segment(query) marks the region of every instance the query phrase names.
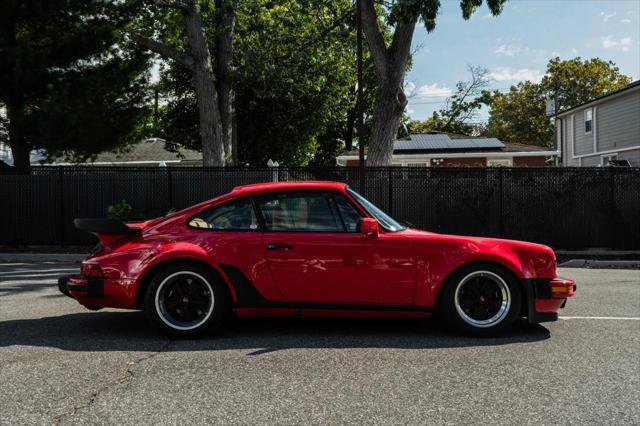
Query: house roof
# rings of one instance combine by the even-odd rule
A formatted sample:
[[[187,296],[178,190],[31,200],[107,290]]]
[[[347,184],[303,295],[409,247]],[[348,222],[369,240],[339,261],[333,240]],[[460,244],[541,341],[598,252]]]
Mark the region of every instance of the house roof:
[[[159,138],[151,138],[137,144],[133,145],[130,149],[123,152],[108,152],[99,154],[93,162],[94,163],[149,162],[155,162],[198,161],[202,161],[202,153],[192,150],[183,148],[179,148],[175,151],[171,151],[167,150],[166,141]]]
[[[394,151],[401,151],[446,150],[467,150],[504,148],[504,144],[496,138],[476,138],[472,137],[462,138],[452,138],[447,134],[417,134],[410,135],[408,140],[397,140],[394,144]]]
[[[605,99],[622,93],[635,88],[640,87],[640,80],[637,80],[620,89],[616,91],[611,92],[599,97],[593,99],[578,105],[571,108],[566,109],[557,113],[556,116],[560,116],[575,110],[593,103],[599,102]]]
[[[171,151],[167,149],[167,144],[165,140],[158,138],[151,138],[126,148],[122,151],[106,152],[98,154],[95,159],[91,161],[87,161],[88,164],[100,165],[101,164],[137,164],[158,163],[163,162],[167,163],[188,162],[202,162],[202,153],[197,151],[183,148],[177,148]],[[54,161],[59,164],[67,162],[66,158],[58,158]]]

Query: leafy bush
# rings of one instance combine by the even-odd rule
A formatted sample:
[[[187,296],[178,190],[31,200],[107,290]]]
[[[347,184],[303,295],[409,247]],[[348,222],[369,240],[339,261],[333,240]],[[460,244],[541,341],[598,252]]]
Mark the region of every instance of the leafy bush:
[[[120,219],[122,220],[131,218],[133,211],[132,207],[126,200],[122,200],[115,204],[107,206],[107,215],[109,218]]]

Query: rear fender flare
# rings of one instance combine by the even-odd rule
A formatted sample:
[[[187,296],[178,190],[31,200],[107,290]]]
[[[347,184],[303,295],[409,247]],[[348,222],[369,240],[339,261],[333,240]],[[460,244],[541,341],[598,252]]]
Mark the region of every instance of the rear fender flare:
[[[141,266],[141,270],[136,281],[136,293],[138,293],[149,276],[156,268],[168,263],[184,261],[191,261],[203,264],[210,268],[221,278],[228,290],[233,304],[237,303],[237,294],[227,275],[222,270],[208,253],[201,247],[188,243],[171,243],[163,246],[161,250],[151,257],[142,262]]]

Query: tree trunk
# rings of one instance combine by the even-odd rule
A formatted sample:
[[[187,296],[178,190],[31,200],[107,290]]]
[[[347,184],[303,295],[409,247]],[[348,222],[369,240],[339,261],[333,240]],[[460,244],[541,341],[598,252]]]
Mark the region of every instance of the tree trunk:
[[[347,152],[351,150],[353,145],[353,140],[355,123],[356,119],[356,108],[352,108],[347,111],[346,126],[344,134],[345,150]]]
[[[209,49],[204,33],[199,3],[194,1],[189,11],[183,13],[185,20],[191,55],[193,59],[193,84],[196,92],[199,110],[200,128],[200,133],[202,141],[203,161],[203,166],[225,166],[223,127],[219,106],[218,96],[215,84]]]
[[[372,57],[378,82],[378,90],[373,117],[373,122],[366,163],[372,166],[386,166],[391,164],[394,144],[402,113],[407,104],[407,100],[402,87],[409,56],[412,37],[416,22],[412,21],[396,25],[392,41],[388,48],[378,25],[378,19],[373,0],[362,0],[362,12],[363,28]]]
[[[217,85],[219,97],[219,106],[222,125],[223,140],[226,164],[232,166],[237,164],[237,155],[234,142],[235,93],[233,87],[232,65],[233,53],[233,41],[235,25],[235,12],[233,8],[227,0],[217,0],[215,5],[216,9],[216,49]]]
[[[21,102],[16,101],[7,103],[6,108],[7,117],[9,122],[8,127],[9,145],[11,149],[13,160],[13,166],[20,169],[30,169],[30,147],[23,133],[23,106]]]
[[[367,157],[367,165],[372,166],[384,166],[391,165],[392,161],[394,143],[402,114],[407,104],[407,100],[402,89],[402,74],[399,74],[399,82],[397,77],[390,81],[385,81],[379,88],[377,95],[373,117],[373,123],[371,133],[369,139],[369,145]]]

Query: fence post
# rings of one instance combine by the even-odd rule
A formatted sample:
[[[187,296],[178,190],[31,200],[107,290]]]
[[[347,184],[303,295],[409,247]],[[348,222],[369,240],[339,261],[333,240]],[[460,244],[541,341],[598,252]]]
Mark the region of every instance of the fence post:
[[[389,215],[393,217],[393,175],[392,166],[387,166],[388,174],[388,210]]]
[[[617,245],[617,214],[615,192],[615,167],[610,167],[609,169],[610,179],[609,177],[610,193],[610,206],[611,210],[612,232],[612,248],[614,249],[618,248]]]
[[[60,228],[60,233],[59,244],[64,246],[65,229],[65,225],[64,192],[63,175],[64,177],[63,166],[58,166],[59,194],[60,208],[59,206],[60,224],[59,222]]]

